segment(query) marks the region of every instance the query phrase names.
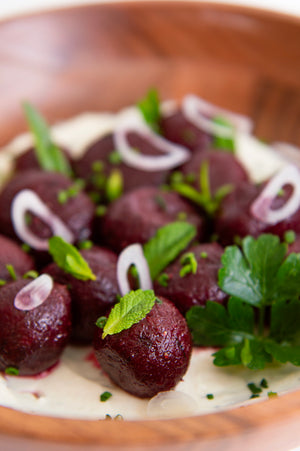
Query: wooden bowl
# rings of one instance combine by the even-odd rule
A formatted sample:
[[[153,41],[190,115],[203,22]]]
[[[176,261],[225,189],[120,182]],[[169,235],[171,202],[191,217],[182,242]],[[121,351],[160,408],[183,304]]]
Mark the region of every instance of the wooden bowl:
[[[200,3],[179,2],[135,3],[86,6],[20,17],[0,23],[0,145],[26,129],[19,102],[27,98],[39,108],[52,123],[86,110],[116,110],[137,101],[151,85],[157,87],[163,99],[180,97],[188,92],[192,92],[220,105],[253,117],[255,124],[255,133],[264,139],[286,141],[300,146],[300,19],[248,8]],[[88,421],[66,420],[28,415],[0,407],[0,431],[5,449],[24,449],[25,445],[33,449],[79,449],[116,450],[121,449],[174,450],[187,449],[191,450],[242,449],[287,450],[299,444],[300,391],[245,407],[221,413],[182,419],[158,421]]]

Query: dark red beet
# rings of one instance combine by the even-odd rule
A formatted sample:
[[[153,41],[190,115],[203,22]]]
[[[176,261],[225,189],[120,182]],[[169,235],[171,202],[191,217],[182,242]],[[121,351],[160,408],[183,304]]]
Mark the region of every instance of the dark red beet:
[[[95,281],[81,281],[66,273],[62,270],[54,263],[47,266],[43,271],[53,277],[55,281],[67,285],[72,301],[72,337],[73,341],[86,344],[92,342],[93,337],[95,330],[95,323],[98,317],[106,315],[116,301],[116,297],[118,293],[118,285],[116,275],[116,270],[117,256],[110,250],[94,246],[92,249],[80,251],[82,255],[88,263],[97,278]]]
[[[212,140],[211,136],[188,121],[184,116],[181,111],[179,111],[167,117],[166,117],[161,120],[161,128],[163,136],[167,139],[175,143],[185,146],[191,150],[198,149],[206,149],[210,145]]]
[[[202,150],[200,151],[195,151],[192,155],[190,160],[185,164],[181,168],[182,173],[186,175],[194,174],[195,182],[191,184],[199,190],[199,179],[200,169],[204,161],[208,163],[210,187],[212,193],[214,194],[221,186],[229,184],[235,186],[244,181],[248,181],[249,179],[245,170],[232,153],[219,150]]]
[[[61,285],[55,284],[50,294],[43,304],[30,311],[23,311],[19,310],[14,307],[14,298],[21,289],[31,281],[19,280],[18,281],[9,283],[3,286],[0,291],[0,370],[3,371],[10,366],[18,369],[20,375],[32,375],[37,374],[53,366],[58,360],[63,350],[67,344],[71,330],[71,301],[67,289]]]
[[[65,190],[72,185],[72,181],[62,174],[51,172],[45,172],[37,170],[29,170],[15,176],[4,188],[0,195],[0,230],[3,234],[15,237],[10,214],[11,204],[14,197],[18,192],[24,189],[32,189],[41,199],[70,229],[73,233],[76,240],[84,240],[90,237],[94,210],[93,204],[89,198],[85,193],[81,192],[75,197],[71,197],[64,203],[58,202],[58,196],[61,190]],[[40,237],[46,238],[50,236],[50,230],[42,221],[36,218],[31,225],[31,230]]]
[[[250,211],[250,207],[261,191],[264,186],[259,188],[249,183],[243,183],[238,187],[223,200],[221,207],[216,219],[215,226],[215,231],[219,237],[219,241],[224,245],[232,244],[236,237],[242,238],[248,235],[256,237],[263,233],[271,233],[277,235],[282,239],[286,231],[290,230],[294,230],[296,234],[300,234],[300,209],[294,214],[288,218],[274,225],[270,225],[262,222],[253,217]],[[273,205],[274,209],[279,208],[286,200],[290,194],[290,190],[285,188],[285,195],[274,200]]]
[[[187,202],[180,197],[177,193],[162,191],[154,187],[143,187],[128,193],[110,205],[103,220],[103,227],[102,229],[104,242],[118,253],[130,244],[137,243],[145,243],[153,236],[160,227],[177,220],[181,213],[186,214],[186,220],[196,226],[198,230],[198,239],[202,239],[204,226],[203,220],[194,208]]]
[[[116,150],[114,144],[112,135],[110,133],[89,147],[81,159],[77,160],[74,164],[76,174],[87,181],[89,190],[94,190],[102,195],[102,201],[105,201],[104,188],[104,182],[103,175],[108,176],[112,170],[118,169],[122,173],[124,186],[122,191],[127,192],[135,188],[146,185],[158,186],[164,183],[167,177],[168,171],[165,170],[152,172],[139,170],[131,167],[122,162],[113,164],[110,159],[112,152]],[[129,136],[129,142],[134,148],[139,149],[142,153],[150,155],[161,155],[162,153],[153,148],[154,147],[136,134],[131,133]],[[103,170],[93,170],[93,163],[101,162],[103,166]]]
[[[41,169],[41,167],[36,157],[35,152],[33,148],[31,148],[26,151],[16,158],[15,163],[15,168],[17,172],[21,172],[26,170],[37,169]],[[71,165],[71,159],[67,151],[61,149],[67,159],[68,159],[70,163]]]
[[[216,243],[210,243],[193,246],[187,250],[193,253],[197,262],[197,270],[196,274],[190,273],[180,278],[180,270],[183,268],[180,262],[182,255],[177,259],[164,270],[168,277],[167,287],[162,286],[157,282],[155,282],[155,292],[159,295],[166,297],[172,301],[180,311],[184,314],[194,305],[199,305],[204,306],[208,300],[224,303],[228,297],[218,286],[218,272],[221,266],[221,257],[223,253],[223,248]]]
[[[8,281],[12,279],[6,267],[7,263],[8,264],[12,265],[14,269],[17,276],[23,276],[27,272],[35,268],[34,262],[31,256],[30,256],[25,252],[22,249],[17,243],[8,238],[4,236],[0,235],[0,279]]]
[[[102,330],[97,330],[94,344],[96,357],[101,367],[117,385],[132,394],[144,398],[151,397],[162,391],[170,390],[181,380],[187,370],[191,353],[191,337],[185,320],[173,304],[161,297],[162,304],[157,303],[144,319],[130,328],[114,335],[109,335],[102,339]]]

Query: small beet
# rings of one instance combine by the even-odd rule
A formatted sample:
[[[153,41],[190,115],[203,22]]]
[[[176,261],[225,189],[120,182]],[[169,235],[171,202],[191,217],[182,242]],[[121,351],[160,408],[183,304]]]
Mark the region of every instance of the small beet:
[[[265,223],[255,218],[251,212],[251,206],[262,190],[265,185],[258,187],[249,183],[245,182],[241,184],[223,200],[215,222],[215,230],[221,244],[226,245],[232,244],[238,236],[240,238],[250,235],[256,238],[263,233],[271,233],[277,235],[282,239],[288,230],[294,230],[296,234],[300,234],[300,208],[291,216],[273,225]],[[274,209],[279,208],[285,203],[291,193],[290,189],[286,187],[283,195],[274,199],[272,206]]]
[[[95,323],[99,316],[105,316],[112,306],[116,303],[118,291],[118,286],[116,272],[117,256],[110,250],[94,246],[92,249],[81,250],[81,254],[87,262],[96,277],[96,281],[85,281],[79,280],[71,275],[66,273],[54,263],[47,266],[43,272],[51,275],[56,282],[67,285],[72,301],[72,340],[78,343],[87,344],[92,342],[93,337],[95,330]]]
[[[5,186],[0,195],[0,229],[3,234],[16,238],[11,218],[11,205],[14,198],[17,193],[25,189],[33,190],[53,213],[59,217],[72,232],[76,240],[84,240],[90,238],[94,211],[94,207],[90,199],[85,193],[81,192],[74,197],[69,197],[66,202],[62,203],[59,200],[59,194],[73,185],[72,181],[67,177],[59,173],[34,170],[28,170],[17,175]],[[51,232],[49,228],[45,223],[32,214],[30,228],[38,237],[47,238],[51,236]]]
[[[183,267],[182,260],[182,256],[179,257],[164,270],[164,274],[166,274],[166,286],[162,286],[157,280],[155,283],[155,291],[158,295],[166,297],[175,304],[178,309],[184,314],[194,305],[198,305],[205,306],[207,300],[223,303],[227,300],[228,296],[218,287],[218,272],[221,267],[221,257],[223,253],[223,249],[218,243],[208,243],[190,247],[187,251],[193,254],[197,263],[197,268],[195,273],[190,272],[180,277],[180,273]]]
[[[171,222],[178,220],[183,214],[186,221],[191,223],[197,227],[198,233],[198,238],[201,239],[204,231],[204,222],[202,218],[192,206],[175,192],[166,192],[154,187],[143,187],[126,194],[110,205],[103,220],[103,227],[102,229],[104,242],[118,253],[130,244],[137,243],[143,244],[153,237],[159,228]]]
[[[97,329],[94,344],[96,357],[101,367],[117,385],[132,394],[142,398],[153,397],[159,392],[172,389],[183,378],[188,366],[192,349],[190,333],[184,318],[173,304],[164,298],[159,298],[163,303],[156,303],[150,312],[141,321],[130,328],[114,335],[109,335],[102,339],[102,330]]]
[[[216,193],[217,189],[225,185],[232,185],[233,187],[245,181],[249,180],[247,173],[243,167],[238,161],[232,153],[219,150],[208,150],[195,151],[192,155],[190,160],[181,167],[181,170],[184,175],[193,175],[195,180],[192,184],[195,188],[199,189],[199,176],[201,167],[204,162],[207,162],[208,166],[210,189],[213,195]]]
[[[33,261],[32,257],[22,250],[22,249],[17,243],[10,239],[4,236],[0,235],[0,280],[11,281],[11,276],[8,271],[6,265],[12,265],[17,276],[23,276],[27,272],[35,269],[34,261]]]
[[[0,289],[0,370],[3,371],[10,367],[16,368],[20,375],[32,375],[40,373],[54,365],[58,360],[61,354],[68,342],[71,330],[71,301],[67,290],[63,285],[55,284],[48,298],[39,306],[32,310],[26,311],[17,309],[14,305],[14,299],[18,292],[31,281],[19,280],[14,282],[8,283]]]
[[[167,139],[173,142],[184,146],[192,150],[198,149],[203,150],[207,148],[211,143],[212,139],[210,135],[203,131],[187,120],[181,111],[178,111],[167,117],[163,117],[161,121],[161,128],[163,136]]]
[[[109,134],[99,140],[89,147],[83,156],[78,160],[74,164],[75,171],[78,176],[86,181],[89,190],[93,190],[101,195],[101,202],[106,201],[105,194],[105,180],[111,174],[113,170],[119,170],[122,175],[123,185],[123,192],[127,192],[138,187],[147,185],[158,186],[163,184],[167,177],[168,171],[164,170],[158,171],[145,171],[131,167],[124,163],[116,152],[113,136]],[[141,153],[149,155],[161,155],[162,153],[157,150],[138,135],[130,133],[128,139],[133,148],[138,149]],[[113,158],[117,156],[117,160]]]

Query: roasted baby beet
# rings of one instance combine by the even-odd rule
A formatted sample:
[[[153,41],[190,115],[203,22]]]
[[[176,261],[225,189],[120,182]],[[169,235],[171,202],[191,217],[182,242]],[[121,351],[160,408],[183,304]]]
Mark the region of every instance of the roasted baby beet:
[[[161,303],[156,303],[150,312],[141,321],[130,328],[114,335],[109,335],[102,339],[102,329],[97,330],[94,343],[96,357],[101,367],[117,385],[133,395],[143,398],[154,397],[158,392],[170,390],[183,378],[188,366],[192,348],[190,334],[185,320],[175,306],[165,298],[160,298]]]
[[[215,301],[220,303],[224,303],[228,297],[218,286],[218,272],[221,266],[221,257],[223,253],[223,248],[216,243],[208,243],[190,247],[187,252],[178,258],[164,270],[164,281],[163,285],[157,281],[155,283],[155,292],[159,295],[169,298],[184,315],[192,306],[197,305],[205,306],[207,300]],[[193,271],[182,272],[184,265],[189,264],[189,260],[184,260],[184,255],[192,254],[196,264],[196,270],[194,274]]]
[[[18,292],[31,281],[19,280],[14,282],[8,283],[0,288],[0,371],[4,371],[8,368],[12,367],[17,369],[20,375],[35,375],[53,366],[58,360],[63,350],[68,342],[71,330],[71,302],[69,294],[66,288],[60,284],[55,284],[48,298],[39,306],[32,310],[26,311],[17,309],[14,305],[14,299]]]
[[[8,265],[12,265],[17,276],[23,276],[27,272],[34,269],[34,262],[31,256],[30,256],[25,252],[22,249],[17,243],[8,238],[4,236],[0,235],[0,279],[7,281],[11,280],[11,276],[6,266]]]
[[[167,177],[168,171],[164,170],[160,171],[145,171],[131,167],[122,162],[120,155],[116,151],[113,136],[109,134],[96,142],[88,148],[82,158],[74,162],[74,168],[77,175],[86,180],[87,184],[89,190],[94,191],[102,196],[102,201],[106,201],[105,189],[106,181],[112,171],[117,170],[121,172],[123,184],[123,193],[138,187],[147,185],[158,186],[164,183]],[[136,134],[130,133],[128,139],[133,148],[138,149],[142,153],[149,155],[159,155],[163,154]]]
[[[195,151],[192,155],[190,160],[181,167],[182,173],[187,176],[193,176],[195,181],[191,184],[199,190],[199,179],[200,169],[205,161],[208,165],[209,181],[211,193],[215,194],[218,188],[229,184],[233,187],[244,181],[248,181],[249,179],[247,173],[243,167],[238,161],[233,154],[224,151],[208,149],[208,150]]]
[[[300,208],[291,216],[273,225],[265,223],[255,218],[251,212],[251,206],[262,190],[265,185],[258,187],[246,182],[241,184],[223,200],[221,208],[216,218],[215,229],[220,241],[224,245],[228,245],[234,243],[237,238],[242,238],[248,235],[256,237],[263,233],[271,233],[277,235],[283,240],[284,234],[289,230],[294,230],[296,234],[300,234]],[[274,209],[279,208],[285,203],[290,194],[291,190],[286,186],[283,194],[274,200],[272,206]]]
[[[68,198],[65,202],[60,202],[59,197],[60,193],[70,188],[73,184],[69,178],[61,174],[52,172],[47,172],[36,170],[29,170],[15,176],[3,189],[0,195],[0,229],[3,234],[15,237],[15,233],[13,227],[11,219],[11,205],[15,195],[22,190],[27,189],[34,191],[40,198],[51,210],[54,214],[58,216],[71,231],[74,236],[76,241],[86,239],[90,236],[94,211],[93,203],[85,193],[79,192],[76,196]],[[34,215],[31,222],[30,228],[36,235],[42,238],[47,238],[51,236],[51,232],[48,226]]]
[[[154,187],[143,187],[126,194],[110,205],[103,220],[102,234],[106,244],[117,252],[119,252],[127,246],[134,243],[144,243],[154,236],[157,230],[161,227],[169,223],[180,219],[181,218],[196,226],[198,231],[197,238],[201,239],[204,232],[204,223],[202,218],[195,209],[175,192],[166,192]]]
[[[37,169],[41,169],[41,167],[36,157],[35,150],[32,148],[30,148],[16,158],[15,163],[15,169],[17,172],[21,172],[27,170]],[[71,164],[71,158],[66,150],[61,149],[64,155]]]
[[[212,140],[211,136],[197,127],[187,120],[181,111],[179,111],[169,116],[163,117],[161,121],[161,128],[163,136],[167,139],[175,143],[185,146],[191,150],[198,149],[206,149],[210,144]]]
[[[96,275],[96,280],[83,281],[77,279],[71,275],[66,273],[54,263],[47,266],[43,271],[52,276],[55,281],[67,285],[72,301],[72,340],[78,343],[86,344],[92,342],[93,337],[95,330],[95,323],[98,317],[106,315],[117,300],[118,286],[116,275],[116,270],[117,256],[110,250],[94,246],[92,249],[81,250],[81,254],[89,265],[92,271]]]

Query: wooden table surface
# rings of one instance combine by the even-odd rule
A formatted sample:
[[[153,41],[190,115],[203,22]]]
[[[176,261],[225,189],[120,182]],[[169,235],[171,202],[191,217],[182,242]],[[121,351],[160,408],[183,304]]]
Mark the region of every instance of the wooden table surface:
[[[163,99],[181,97],[188,92],[193,92],[211,101],[254,118],[256,135],[268,140],[281,140],[300,145],[300,19],[245,8],[184,2],[168,3],[136,3],[89,6],[20,17],[0,24],[0,144],[4,144],[16,134],[26,129],[19,103],[26,99],[38,106],[52,123],[86,110],[100,111],[105,110],[117,111],[121,107],[132,104],[145,93],[150,86],[157,86]],[[28,449],[73,449],[146,449],[144,444],[148,443],[148,450],[257,450],[287,450],[300,444],[299,422],[300,418],[300,391],[272,400],[218,414],[173,421],[121,422],[59,420],[54,418],[34,417],[0,407],[1,450]],[[55,442],[66,443],[59,447]]]

